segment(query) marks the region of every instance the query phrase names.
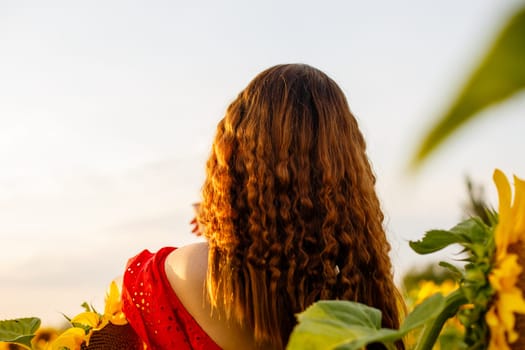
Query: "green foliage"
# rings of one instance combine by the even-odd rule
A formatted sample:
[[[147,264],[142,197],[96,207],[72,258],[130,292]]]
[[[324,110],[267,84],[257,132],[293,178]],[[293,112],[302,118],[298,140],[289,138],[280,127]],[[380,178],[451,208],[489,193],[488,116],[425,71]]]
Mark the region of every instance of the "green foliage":
[[[432,230],[427,232],[423,240],[418,241],[409,243],[410,247],[419,254],[426,254],[433,253],[442,249],[452,244],[457,243],[461,243],[465,242],[465,237],[460,234],[451,231],[439,230]]]
[[[446,297],[444,307],[442,307],[440,311],[434,319],[426,323],[422,332],[416,345],[415,350],[425,350],[432,349],[434,344],[436,343],[439,338],[440,333],[444,326],[447,320],[456,315],[460,307],[466,303],[466,299],[462,290],[458,289]],[[462,341],[458,342],[456,338],[454,346],[463,345]]]
[[[497,215],[491,215],[488,224],[478,217],[473,217],[461,222],[449,230],[432,230],[427,232],[421,240],[410,242],[410,246],[421,255],[435,252],[454,244],[459,244],[463,249],[465,265],[461,268],[445,262],[440,263],[446,270],[451,279],[459,282],[460,287],[445,298],[440,294],[435,294],[416,307],[406,318],[398,330],[381,328],[381,311],[358,303],[345,301],[319,301],[298,316],[299,323],[291,334],[287,350],[312,349],[358,350],[372,343],[383,343],[387,349],[395,349],[395,342],[414,330],[422,328],[415,350],[430,350],[438,342],[444,346],[452,346],[456,348],[481,349],[486,347],[487,326],[484,319],[488,304],[493,296],[493,291],[488,282],[488,275],[491,269],[494,250],[494,226],[497,222]],[[445,327],[448,320],[456,315],[465,327],[465,333]],[[473,304],[471,308],[460,309],[464,304]],[[444,327],[449,332],[439,337]]]
[[[464,299],[463,303],[473,304],[471,308],[467,308],[457,312],[458,317],[465,328],[465,344],[470,348],[481,349],[486,348],[487,344],[486,334],[488,334],[487,326],[485,320],[485,314],[494,292],[488,281],[488,276],[492,267],[493,255],[495,250],[494,235],[494,225],[486,225],[478,216],[461,222],[449,231],[428,231],[421,241],[409,242],[412,249],[421,254],[426,254],[440,250],[450,245],[460,243],[468,257],[464,259],[467,263],[462,270],[443,262],[440,264],[448,268],[457,275],[460,283],[459,291]],[[491,220],[497,221],[495,215]],[[462,305],[459,301],[457,306]]]
[[[439,120],[424,138],[412,161],[412,167],[419,166],[439,145],[464,124],[475,117],[478,112],[495,103],[500,102],[508,98],[525,87],[525,6],[511,18],[466,84],[463,89],[449,109]]]
[[[473,252],[476,256],[484,253],[492,235],[487,231],[491,228],[482,222],[480,218],[474,217],[461,222],[449,230],[429,230],[422,239],[418,241],[410,241],[409,244],[412,249],[419,254],[427,254],[435,252],[454,244],[460,244],[467,249]]]
[[[394,343],[405,336],[409,332],[424,325],[440,314],[445,306],[445,299],[440,294],[436,294],[423,302],[410,313],[398,330],[381,328],[381,312],[374,308],[359,303],[346,301],[320,301],[314,304],[298,316],[299,323],[291,334],[287,349],[292,350],[327,349],[346,350],[358,350],[371,343],[382,343],[389,349],[395,349]]]
[[[19,318],[21,319],[6,320],[0,321],[0,342],[4,342],[15,343],[26,347],[30,349],[31,347],[31,341],[39,327],[41,322],[39,318]]]

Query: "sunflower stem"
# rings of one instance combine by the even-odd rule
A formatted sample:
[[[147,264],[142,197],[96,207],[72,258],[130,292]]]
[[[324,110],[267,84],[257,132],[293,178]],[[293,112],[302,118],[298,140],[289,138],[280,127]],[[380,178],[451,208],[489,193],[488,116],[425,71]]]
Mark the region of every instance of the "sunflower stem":
[[[461,288],[448,295],[445,299],[445,306],[438,316],[432,321],[424,326],[424,327],[418,342],[414,350],[431,350],[436,342],[439,335],[446,321],[450,318],[456,315],[460,307],[468,302]]]

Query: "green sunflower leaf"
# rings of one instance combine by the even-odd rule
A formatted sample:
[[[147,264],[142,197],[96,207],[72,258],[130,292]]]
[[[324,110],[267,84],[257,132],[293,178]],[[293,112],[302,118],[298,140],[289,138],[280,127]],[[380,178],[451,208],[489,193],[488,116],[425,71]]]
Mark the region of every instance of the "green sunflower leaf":
[[[400,331],[404,335],[410,331],[417,328],[422,326],[430,320],[434,319],[438,314],[442,312],[445,306],[445,299],[441,293],[437,293],[424,300],[421,304],[420,304],[409,314],[408,314],[403,323],[400,327]]]
[[[418,241],[410,241],[409,244],[412,249],[419,254],[426,254],[433,253],[454,244],[461,244],[462,246],[470,251],[475,250],[480,246],[485,246],[490,236],[489,232],[490,228],[483,223],[479,218],[475,217],[466,220],[460,223],[449,230],[433,230],[427,231],[424,237]]]
[[[461,236],[466,238],[465,243],[480,244],[485,245],[490,237],[489,232],[490,228],[484,224],[480,218],[476,217],[471,218],[459,223],[450,230],[453,233]]]
[[[19,344],[28,348],[31,348],[31,341],[40,326],[41,321],[37,318],[18,318],[20,319],[6,320],[0,321],[0,342],[6,342]]]
[[[443,310],[445,303],[442,295],[436,294],[423,302],[408,315],[399,330],[381,328],[381,312],[374,308],[359,303],[346,301],[320,301],[314,304],[298,316],[299,323],[292,333],[287,348],[289,350],[358,350],[371,343],[383,343],[389,349],[394,349],[394,342],[400,339],[413,329],[423,326],[434,319]]]
[[[468,241],[468,237],[464,236],[463,234],[445,230],[431,230],[426,232],[426,233],[422,239],[418,241],[410,241],[409,245],[413,250],[419,254],[430,254],[445,248],[452,244],[460,243],[464,243]]]
[[[338,345],[358,338],[364,336],[371,329],[376,330],[380,328],[381,320],[381,313],[379,310],[357,303],[345,301],[320,301],[315,303],[297,316],[299,323],[291,334],[287,350],[310,349],[333,349]]]

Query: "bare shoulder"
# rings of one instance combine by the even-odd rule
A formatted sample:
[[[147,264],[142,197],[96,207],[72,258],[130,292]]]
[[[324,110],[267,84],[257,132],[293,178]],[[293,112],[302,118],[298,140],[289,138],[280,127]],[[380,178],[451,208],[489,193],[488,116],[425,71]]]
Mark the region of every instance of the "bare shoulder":
[[[210,322],[211,309],[207,300],[205,292],[205,282],[207,270],[207,261],[208,247],[206,243],[198,243],[181,247],[170,253],[166,259],[165,266],[166,275],[171,286],[178,298],[185,308],[208,334],[207,326]]]
[[[167,277],[173,287],[178,287],[179,283],[175,283],[181,280],[199,282],[204,283],[207,268],[208,245],[204,241],[203,243],[197,243],[184,246],[175,250],[168,255],[165,266]]]
[[[166,274],[172,288],[179,299],[186,309],[206,333],[222,348],[226,350],[233,349],[266,349],[270,347],[263,347],[255,346],[253,335],[253,331],[246,328],[236,322],[228,321],[221,310],[212,313],[212,311],[206,295],[205,286],[208,258],[208,247],[207,243],[198,243],[182,247],[170,253],[166,260],[165,268]]]

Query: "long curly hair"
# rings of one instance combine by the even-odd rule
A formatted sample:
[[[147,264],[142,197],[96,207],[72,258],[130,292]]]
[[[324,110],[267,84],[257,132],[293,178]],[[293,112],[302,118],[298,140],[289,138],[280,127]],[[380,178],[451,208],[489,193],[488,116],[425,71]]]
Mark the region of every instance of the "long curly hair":
[[[207,174],[202,193],[203,197],[199,219],[209,244],[207,291],[212,307],[224,309],[227,316],[251,327],[257,342],[270,344],[277,349],[283,349],[296,322],[295,315],[319,299],[335,299],[356,301],[376,307],[383,312],[383,326],[398,328],[400,315],[398,292],[394,284],[388,253],[390,249],[382,224],[384,218],[375,190],[375,178],[365,151],[365,141],[349,108],[344,94],[335,82],[322,72],[303,63],[273,66],[257,75],[229,106],[224,118],[219,122],[211,154],[207,162]]]

